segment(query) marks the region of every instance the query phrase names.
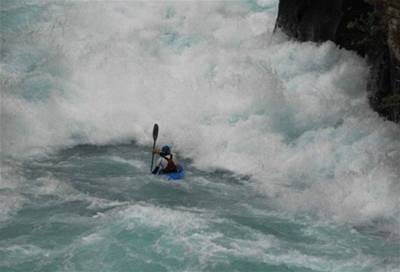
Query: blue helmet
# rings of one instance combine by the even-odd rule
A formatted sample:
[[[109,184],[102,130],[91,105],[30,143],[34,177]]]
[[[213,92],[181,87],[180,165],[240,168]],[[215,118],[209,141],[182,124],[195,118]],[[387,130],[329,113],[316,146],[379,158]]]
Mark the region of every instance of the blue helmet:
[[[162,154],[167,155],[171,153],[171,150],[169,146],[167,145],[166,145],[162,147],[161,152]]]

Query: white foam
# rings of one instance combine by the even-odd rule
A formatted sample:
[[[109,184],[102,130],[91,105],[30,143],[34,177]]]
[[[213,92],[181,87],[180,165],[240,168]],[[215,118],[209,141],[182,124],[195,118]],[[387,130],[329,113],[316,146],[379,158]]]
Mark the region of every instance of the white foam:
[[[1,149],[9,154],[25,154],[37,147],[41,153],[45,149],[81,143],[101,144],[135,139],[139,144],[150,144],[152,124],[157,121],[160,126],[160,138],[173,144],[175,150],[192,159],[195,166],[205,170],[221,168],[252,176],[261,190],[289,209],[304,209],[329,218],[360,223],[383,217],[393,220],[398,217],[400,173],[396,164],[400,159],[399,128],[381,119],[369,108],[366,93],[368,68],[365,62],[354,54],[338,48],[330,42],[320,45],[287,41],[283,38],[271,39],[275,13],[252,11],[240,2],[159,3],[123,2],[107,3],[91,2],[62,6],[54,5],[53,21],[29,27],[42,32],[34,40],[25,35],[25,44],[46,48],[50,51],[47,65],[53,60],[64,73],[60,76],[55,75],[38,77],[38,81],[50,82],[52,87],[45,98],[29,100],[18,95],[18,84],[32,75],[18,71],[12,74],[12,80],[3,97],[2,110],[4,135]],[[271,1],[258,1],[259,6],[267,6]],[[46,24],[55,26],[46,32]]]
[[[4,221],[6,220],[20,209],[21,209],[26,199],[22,196],[19,194],[13,193],[9,193],[6,195],[0,195],[0,201],[1,205],[0,212],[0,222]]]
[[[18,161],[8,160],[5,158],[1,160],[0,179],[0,222],[6,221],[10,217],[21,209],[26,201],[26,197],[22,194],[22,190],[21,190],[26,182],[21,173],[21,166]]]
[[[85,245],[93,244],[101,241],[105,238],[100,235],[101,234],[96,233],[92,233],[92,234],[87,235],[81,238],[82,243]]]
[[[95,210],[97,209],[112,208],[126,205],[130,202],[111,201],[109,200],[96,197],[93,197],[83,196],[82,199],[83,200],[89,201],[90,205],[89,203],[88,209],[93,209]]]
[[[132,160],[134,159],[128,160],[117,156],[113,156],[111,157],[110,157],[113,161],[130,165],[138,169],[143,169],[145,166],[144,162],[139,160]]]
[[[194,214],[189,211],[181,210],[175,210],[167,208],[139,204],[135,204],[120,210],[117,214],[122,217],[127,229],[133,229],[139,226],[145,226],[155,228],[165,228],[168,232],[177,233],[175,232],[183,233],[187,231],[191,231],[202,228],[207,225],[206,221],[202,218],[198,216],[198,213]]]
[[[28,257],[40,255],[48,256],[49,253],[45,250],[37,246],[30,244],[23,244],[19,245],[14,245],[3,248],[1,249],[4,251],[8,252],[8,254],[11,254],[17,256],[24,255],[22,256]]]
[[[113,224],[126,230],[133,232],[145,229],[157,234],[155,243],[151,246],[151,250],[169,259],[174,259],[191,264],[191,268],[206,270],[222,262],[229,262],[229,258],[233,257],[237,260],[246,260],[250,262],[265,263],[271,265],[282,265],[324,271],[340,271],[363,267],[374,267],[379,260],[372,256],[358,252],[358,249],[352,249],[350,245],[341,240],[336,244],[330,244],[329,249],[337,248],[337,251],[348,250],[349,259],[336,259],[329,257],[306,253],[293,249],[291,245],[272,235],[266,234],[245,226],[239,225],[230,220],[218,218],[214,215],[201,210],[179,209],[173,209],[143,204],[134,204],[124,208],[117,212],[111,211],[107,220],[112,220]],[[221,228],[228,227],[238,235],[226,235],[218,231],[217,225]],[[334,243],[330,239],[314,246],[324,248],[327,242]],[[106,234],[108,230],[101,230],[95,237]],[[321,238],[321,232],[316,235],[311,236]],[[300,243],[298,247],[304,246],[308,245]],[[343,236],[338,239],[345,239]],[[241,235],[246,235],[243,239]]]

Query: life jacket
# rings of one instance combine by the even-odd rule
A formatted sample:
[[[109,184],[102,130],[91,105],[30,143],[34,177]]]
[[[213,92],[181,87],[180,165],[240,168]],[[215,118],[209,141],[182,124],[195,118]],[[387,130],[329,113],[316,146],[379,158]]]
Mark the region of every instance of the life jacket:
[[[163,169],[162,170],[163,173],[177,172],[177,167],[174,161],[173,160],[173,156],[172,154],[168,154],[170,155],[170,158],[166,158],[168,157],[162,155],[161,157],[167,160],[167,166]]]

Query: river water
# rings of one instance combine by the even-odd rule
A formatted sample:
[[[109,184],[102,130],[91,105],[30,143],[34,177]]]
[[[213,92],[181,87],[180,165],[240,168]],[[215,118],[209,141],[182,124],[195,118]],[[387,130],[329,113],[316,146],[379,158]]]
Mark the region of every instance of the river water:
[[[273,34],[279,1],[263,1],[149,2],[127,1],[1,1],[1,151],[0,212],[0,271],[375,271],[399,271],[400,259],[400,146],[398,126],[381,118],[369,108],[366,90],[368,68],[364,59],[329,42],[321,44],[293,42],[278,31]],[[170,144],[187,171],[185,178],[178,182],[170,182],[149,174],[153,128],[155,122],[161,127],[157,145]]]

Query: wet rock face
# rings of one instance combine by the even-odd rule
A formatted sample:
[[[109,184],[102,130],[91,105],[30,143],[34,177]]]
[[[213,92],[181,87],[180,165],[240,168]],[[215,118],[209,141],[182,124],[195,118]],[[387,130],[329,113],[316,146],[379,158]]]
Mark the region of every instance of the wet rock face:
[[[369,84],[370,99],[372,107],[384,116],[391,120],[400,122],[400,0],[337,0],[333,1],[323,0],[280,0],[278,16],[276,26],[292,37],[300,41],[308,41],[321,42],[330,40],[347,49],[354,50],[368,59],[371,67],[371,76]]]
[[[316,41],[316,42],[328,40],[333,40],[339,23],[342,16],[341,5],[342,0],[334,1],[308,0],[304,0],[292,1],[288,0],[284,1],[281,0],[279,6],[279,15],[277,21],[277,26],[282,28],[289,35],[301,41]]]
[[[397,60],[400,60],[400,1],[396,1],[392,0],[393,1],[381,1],[385,3],[386,3],[384,9],[386,13],[386,19],[388,26],[388,43],[390,48],[394,55]]]

